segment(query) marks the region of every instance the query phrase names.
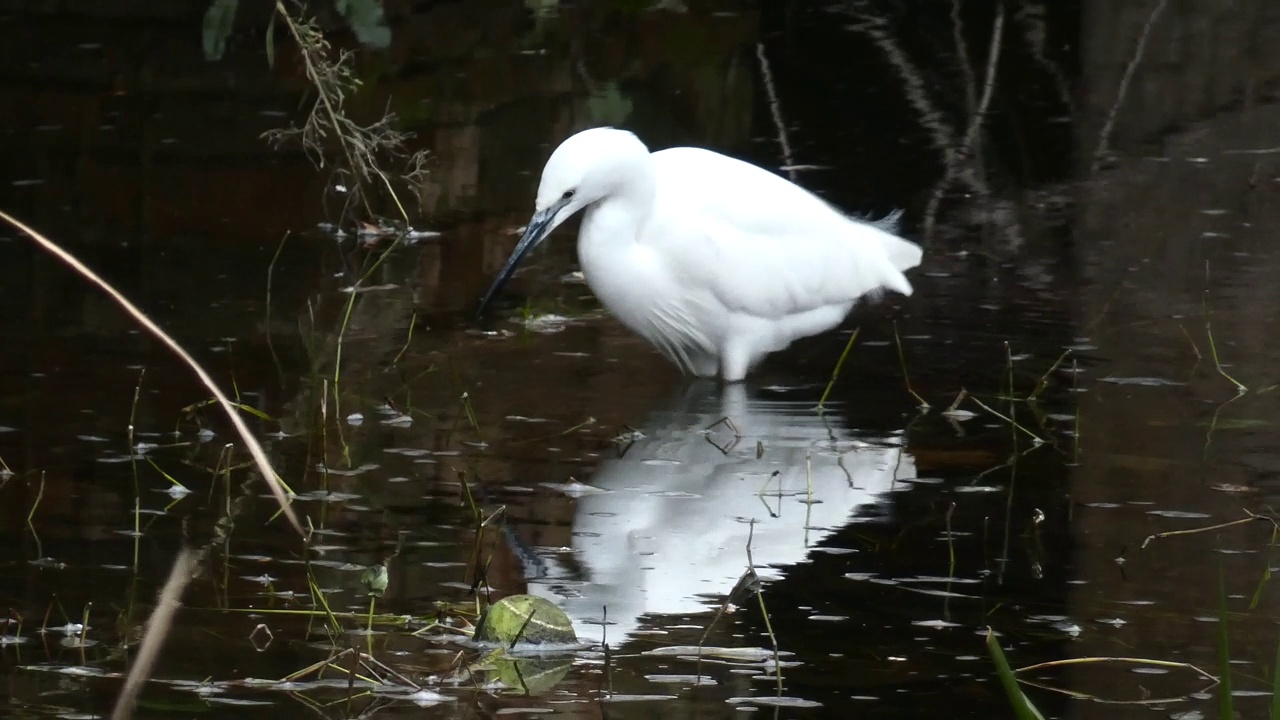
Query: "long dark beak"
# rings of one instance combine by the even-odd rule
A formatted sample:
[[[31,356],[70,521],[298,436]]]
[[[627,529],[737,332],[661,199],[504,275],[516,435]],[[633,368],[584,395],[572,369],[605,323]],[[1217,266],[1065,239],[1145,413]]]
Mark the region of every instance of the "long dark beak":
[[[525,231],[502,269],[488,289],[478,307],[476,317],[480,318],[491,300],[510,278],[518,265],[527,254],[541,243],[549,232],[557,215],[567,202],[558,202],[539,212],[535,213],[529,222]]]

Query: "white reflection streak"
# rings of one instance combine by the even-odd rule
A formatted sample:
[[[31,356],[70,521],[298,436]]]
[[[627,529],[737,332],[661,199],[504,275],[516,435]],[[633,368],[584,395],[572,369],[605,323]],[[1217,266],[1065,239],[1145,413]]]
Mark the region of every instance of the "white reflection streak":
[[[1094,153],[1091,172],[1096,172],[1099,168],[1102,159],[1108,151],[1110,138],[1119,109],[1126,97],[1131,80],[1145,53],[1148,40],[1157,20],[1167,5],[1168,0],[1158,0],[1144,25],[1133,54],[1120,80],[1115,100],[1109,110],[1103,126],[1099,134],[1098,146]]]
[[[977,102],[976,93],[976,80],[968,53],[968,48],[963,36],[963,25],[960,13],[961,0],[952,0],[951,17],[953,28],[953,41],[956,47],[957,56],[964,80],[967,110],[971,113],[975,112]]]
[[[777,94],[770,66],[768,62],[763,43],[756,42],[756,55],[760,69],[778,139],[789,178],[793,183],[797,182],[797,177],[793,155],[781,109],[781,104]]]
[[[960,141],[956,134],[956,130],[934,103],[929,93],[923,72],[913,64],[894,36],[889,33],[887,21],[872,10],[866,2],[858,2],[850,13],[864,22],[849,28],[863,33],[879,48],[888,62],[894,67],[903,83],[903,92],[910,105],[917,111],[919,124],[929,133],[932,146],[940,152],[946,172],[932,192],[924,214],[923,235],[927,238],[932,237],[942,197],[953,184],[960,181],[971,191],[984,197],[990,194],[984,179],[968,166],[967,153],[959,150]],[[976,98],[976,90],[973,86],[973,73],[968,64],[967,51],[960,36],[961,29],[958,25],[955,34],[960,44],[957,49],[969,83],[966,89],[966,96]],[[953,19],[958,22],[958,9],[953,7]],[[976,113],[978,109],[970,105],[971,112]]]
[[[934,148],[946,155],[950,154],[957,142],[953,128],[931,100],[923,74],[910,60],[897,41],[887,30],[888,23],[884,18],[871,13],[864,2],[858,2],[856,11],[850,14],[865,21],[848,29],[866,34],[884,54],[886,59],[897,71],[904,84],[904,93],[909,103],[916,109],[921,125],[929,132]]]
[[[970,116],[964,138],[963,149],[958,152],[953,148],[947,155],[946,171],[944,176],[932,192],[925,212],[924,231],[926,236],[932,235],[942,197],[954,182],[961,180],[984,198],[990,196],[990,190],[985,181],[984,175],[977,166],[981,160],[981,153],[975,150],[979,134],[988,111],[996,83],[999,59],[1001,53],[1005,13],[1003,3],[998,3],[989,48],[982,97],[975,108],[972,99],[976,95],[975,78],[969,64],[966,47],[963,43],[957,5],[953,9],[952,20],[956,23],[955,36],[958,44],[957,51],[964,54],[963,65],[966,71],[966,94],[970,99]]]
[[[1025,42],[1037,64],[1054,78],[1059,100],[1074,113],[1074,104],[1067,79],[1060,66],[1048,57],[1048,34],[1046,17],[1047,9],[1044,4],[1024,0],[1021,8],[1014,16],[1016,22],[1022,23]]]
[[[976,154],[972,151],[988,111],[996,83],[998,64],[1001,52],[1005,13],[1003,3],[998,3],[988,55],[984,86],[981,100],[975,112],[971,115],[965,137],[964,145],[966,155],[973,158]]]

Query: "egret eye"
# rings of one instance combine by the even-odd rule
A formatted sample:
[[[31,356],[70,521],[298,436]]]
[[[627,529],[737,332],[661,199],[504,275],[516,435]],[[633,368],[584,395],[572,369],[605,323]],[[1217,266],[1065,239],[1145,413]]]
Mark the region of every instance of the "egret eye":
[[[562,199],[565,200],[571,199],[574,195],[575,191],[571,189],[565,191],[562,195]]]

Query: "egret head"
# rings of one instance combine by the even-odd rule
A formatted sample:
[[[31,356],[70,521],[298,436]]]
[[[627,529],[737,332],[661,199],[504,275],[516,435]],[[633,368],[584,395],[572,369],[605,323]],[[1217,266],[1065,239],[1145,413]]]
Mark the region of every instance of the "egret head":
[[[649,151],[636,136],[628,131],[605,127],[583,130],[568,138],[552,153],[543,170],[535,204],[535,211],[514,250],[481,301],[477,314],[481,314],[492,298],[509,279],[522,259],[537,246],[557,227],[580,210],[608,197],[627,179],[631,165],[637,157],[647,157]]]

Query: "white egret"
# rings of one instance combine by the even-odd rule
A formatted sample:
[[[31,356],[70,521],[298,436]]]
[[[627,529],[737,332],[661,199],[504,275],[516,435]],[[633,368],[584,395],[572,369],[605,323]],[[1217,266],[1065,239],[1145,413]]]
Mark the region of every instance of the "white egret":
[[[765,355],[786,348],[796,339],[824,332],[840,324],[860,297],[878,295],[887,288],[909,296],[913,289],[903,272],[921,263],[921,247],[894,235],[900,211],[876,223],[851,218],[808,191],[755,165],[701,148],[677,147],[652,153],[632,132],[612,128],[592,128],[568,137],[551,155],[543,170],[533,215],[515,249],[481,301],[481,312],[529,251],[540,244],[551,231],[579,210],[585,210],[578,241],[578,257],[587,284],[608,311],[688,373],[738,383]]]

